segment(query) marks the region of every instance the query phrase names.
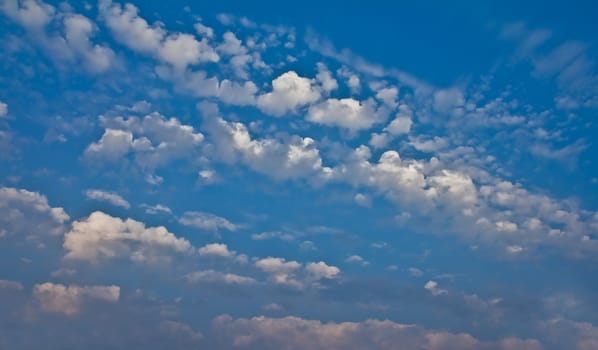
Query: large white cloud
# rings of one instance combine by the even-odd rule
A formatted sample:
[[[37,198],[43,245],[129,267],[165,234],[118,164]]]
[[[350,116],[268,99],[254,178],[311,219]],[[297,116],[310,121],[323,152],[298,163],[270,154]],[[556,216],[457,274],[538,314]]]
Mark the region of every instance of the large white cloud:
[[[93,73],[102,73],[116,65],[116,54],[107,46],[92,43],[92,38],[97,30],[96,25],[88,18],[82,15],[66,11],[57,10],[55,7],[40,0],[26,0],[22,1],[12,0],[5,0],[0,5],[0,10],[27,30],[29,36],[55,61],[62,64],[71,64],[81,62],[87,70]],[[49,24],[53,24],[62,30],[56,30]]]
[[[119,117],[114,118],[100,117],[100,122],[105,128],[104,134],[98,141],[89,145],[85,151],[84,157],[90,161],[107,161],[114,162],[121,161],[131,153],[137,165],[142,168],[150,170],[168,163],[174,160],[191,156],[205,137],[200,133],[195,131],[192,126],[183,124],[176,118],[167,118],[157,113],[151,113],[142,118],[134,117],[125,118]]]
[[[389,110],[386,108],[379,108],[374,100],[359,101],[352,98],[346,98],[340,99],[330,98],[320,103],[311,106],[305,118],[314,123],[331,126],[336,126],[354,132],[371,128],[374,124],[382,122],[388,117]]]
[[[170,64],[177,69],[184,70],[187,66],[205,62],[216,62],[220,59],[218,55],[205,38],[198,41],[193,34],[177,33],[168,34],[161,23],[155,23],[151,25],[143,18],[139,16],[137,8],[131,4],[122,5],[113,3],[109,0],[101,0],[98,5],[103,19],[112,32],[115,39],[134,51],[152,55],[162,61]]]
[[[70,218],[62,208],[50,206],[46,197],[39,193],[26,190],[7,187],[0,187],[0,216],[0,238],[15,235],[24,235],[28,237],[36,237],[40,238],[44,236],[62,234],[65,229],[64,225]]]
[[[245,125],[238,122],[228,122],[219,117],[209,116],[205,128],[210,135],[211,140],[216,148],[215,157],[227,162],[241,161],[253,170],[267,175],[277,179],[292,179],[325,176],[329,169],[323,166],[319,151],[314,140],[308,137],[304,138],[294,136],[282,141],[273,138],[253,139]]]
[[[479,340],[466,333],[453,333],[429,330],[414,325],[402,324],[390,321],[368,320],[361,322],[325,323],[315,320],[307,320],[296,317],[272,318],[261,316],[248,319],[241,318],[237,319],[224,315],[215,319],[212,324],[212,334],[219,340],[222,347],[232,347],[240,349],[258,349],[262,350],[277,349],[297,350],[301,349],[320,350],[356,350],[366,349],[389,350],[399,349],[404,350],[451,350],[455,349],[466,350],[539,350],[544,348],[538,341],[515,338],[507,338],[494,341],[485,341]]]
[[[79,313],[83,303],[94,300],[113,303],[118,302],[120,295],[120,287],[116,286],[81,286],[71,285],[69,286],[47,282],[40,284],[36,284],[33,288],[33,295],[40,305],[43,311],[56,313],[60,313],[71,316]]]
[[[104,259],[126,258],[136,262],[152,262],[168,260],[175,255],[186,254],[191,251],[191,244],[183,238],[178,238],[164,227],[146,227],[144,223],[130,219],[123,220],[98,211],[85,218],[74,222],[70,231],[65,234],[63,246],[67,252],[64,258],[75,260],[84,260],[94,262]]]
[[[298,75],[295,71],[289,71],[272,80],[272,91],[259,96],[257,100],[257,106],[264,112],[270,115],[277,116],[283,116],[289,113],[294,113],[298,108],[312,103],[320,99],[321,93],[315,81]]]

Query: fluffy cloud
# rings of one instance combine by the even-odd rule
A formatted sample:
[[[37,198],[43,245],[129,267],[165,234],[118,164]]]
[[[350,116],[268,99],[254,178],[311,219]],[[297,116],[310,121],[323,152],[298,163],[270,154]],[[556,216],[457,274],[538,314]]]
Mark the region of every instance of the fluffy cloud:
[[[55,61],[62,64],[71,64],[81,62],[87,70],[93,73],[102,73],[109,69],[116,64],[116,55],[109,47],[92,43],[92,38],[97,29],[94,23],[86,17],[75,13],[59,11],[53,6],[38,0],[26,0],[20,2],[16,0],[7,0],[0,3],[0,10],[11,19],[25,28],[32,39]],[[62,30],[53,30],[51,23]]]
[[[85,196],[89,199],[100,201],[104,201],[109,203],[115,206],[118,206],[127,209],[131,208],[129,202],[116,193],[99,190],[95,189],[85,191]]]
[[[226,162],[232,163],[239,160],[255,171],[277,179],[293,179],[311,177],[325,177],[329,169],[322,166],[322,160],[314,140],[308,137],[304,138],[293,136],[281,141],[271,138],[253,139],[245,125],[238,122],[228,122],[218,117],[209,117],[205,126],[216,149],[214,156]]]
[[[364,101],[359,101],[352,98],[337,99],[331,98],[310,107],[305,119],[314,123],[332,126],[336,126],[354,132],[371,128],[374,124],[382,122],[388,117],[388,110],[385,108],[378,108],[376,102],[372,99]]]
[[[200,212],[194,211],[184,212],[183,216],[179,220],[180,223],[186,226],[189,226],[209,231],[217,231],[223,229],[230,231],[236,231],[239,227],[226,219],[210,213]]]
[[[340,270],[338,267],[327,265],[325,262],[321,261],[316,263],[308,263],[305,268],[306,272],[313,278],[317,280],[322,279],[331,279],[336,277],[340,274]]]
[[[76,260],[85,260],[95,262],[102,259],[128,258],[136,262],[149,262],[169,260],[173,254],[184,254],[190,252],[191,244],[186,240],[175,236],[164,227],[147,227],[142,223],[129,218],[125,220],[97,211],[85,218],[74,222],[70,231],[65,234],[63,245],[67,252],[64,258]]]
[[[106,128],[101,138],[98,142],[90,144],[85,151],[84,157],[90,161],[108,161],[113,162],[121,160],[130,154],[134,155],[134,161],[141,167],[145,169],[152,169],[166,164],[174,160],[189,156],[205,137],[201,133],[197,133],[192,126],[182,124],[175,118],[167,118],[157,113],[153,113],[141,118],[134,117],[126,118],[118,117],[114,118],[100,117],[100,123]]]
[[[268,257],[263,259],[257,260],[254,265],[259,269],[269,274],[269,279],[272,283],[297,288],[302,288],[303,284],[296,278],[295,272],[300,269],[302,265],[295,261],[287,261],[283,258]]]
[[[112,32],[115,39],[134,51],[151,55],[166,63],[170,64],[178,70],[184,70],[187,66],[205,62],[217,62],[219,57],[215,50],[210,46],[205,38],[199,41],[192,34],[176,33],[168,34],[160,23],[149,25],[145,19],[139,16],[137,7],[128,3],[124,7],[119,4],[113,4],[111,0],[102,0],[98,5],[103,19]]]
[[[295,112],[298,108],[314,102],[320,99],[321,94],[314,81],[304,77],[299,76],[295,71],[289,71],[284,73],[272,81],[272,91],[259,96],[257,100],[257,106],[265,113],[275,116],[283,116],[286,114]]]
[[[46,235],[57,235],[63,233],[65,229],[64,225],[69,219],[69,217],[62,208],[50,206],[46,197],[38,193],[20,189],[5,187],[0,187],[0,211],[3,213],[0,217],[0,239],[3,237],[17,235],[26,235],[29,237],[42,237]]]
[[[47,282],[42,284],[35,285],[33,289],[33,294],[35,298],[39,303],[42,309],[47,312],[60,313],[70,316],[77,314],[80,310],[83,303],[93,300],[113,303],[118,301],[120,297],[120,287],[116,286],[77,286],[73,285],[69,286]]]
[[[229,250],[226,244],[212,243],[213,244],[208,244],[198,249],[199,256],[206,256],[227,257],[231,257],[235,255],[235,252]]]
[[[221,348],[258,349],[264,350],[285,348],[289,350],[302,349],[320,350],[341,349],[349,350],[356,349],[375,349],[384,350],[396,349],[399,344],[401,349],[408,350],[424,349],[431,350],[467,349],[472,350],[514,350],[518,349],[539,350],[543,348],[538,341],[515,338],[507,338],[492,342],[481,341],[465,333],[456,334],[447,332],[428,330],[417,326],[397,323],[390,321],[367,320],[362,322],[324,323],[314,320],[307,320],[295,317],[288,317],[275,319],[262,316],[249,319],[234,319],[225,315],[214,319],[212,326],[212,333],[220,342]]]

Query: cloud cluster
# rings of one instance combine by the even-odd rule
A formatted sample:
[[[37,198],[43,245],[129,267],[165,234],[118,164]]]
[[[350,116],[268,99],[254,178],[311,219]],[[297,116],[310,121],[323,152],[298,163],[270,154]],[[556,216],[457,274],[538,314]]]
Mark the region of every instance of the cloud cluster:
[[[115,259],[124,258],[139,263],[169,260],[176,255],[189,253],[192,247],[186,239],[177,237],[164,227],[146,227],[144,223],[129,218],[125,220],[111,216],[97,210],[85,218],[73,222],[71,230],[66,233],[64,237],[65,259],[80,260],[95,262],[106,259]]]

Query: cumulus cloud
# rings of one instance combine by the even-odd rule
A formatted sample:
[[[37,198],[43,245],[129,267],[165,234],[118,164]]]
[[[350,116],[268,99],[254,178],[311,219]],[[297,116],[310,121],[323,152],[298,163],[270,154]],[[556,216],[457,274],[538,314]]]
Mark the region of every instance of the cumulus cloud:
[[[313,80],[299,76],[295,71],[289,71],[272,80],[272,91],[259,96],[257,100],[257,106],[265,113],[278,117],[295,112],[298,108],[314,102],[320,99],[321,93]]]
[[[208,43],[206,37],[198,41],[193,34],[175,33],[168,34],[161,23],[155,23],[151,25],[139,15],[137,7],[131,4],[122,5],[114,3],[110,0],[103,0],[99,2],[99,7],[102,17],[115,39],[132,50],[142,53],[151,55],[160,60],[171,65],[179,70],[184,70],[187,66],[205,62],[217,62],[220,58],[213,48]]]
[[[260,259],[255,262],[255,266],[259,269],[269,274],[269,279],[272,283],[297,288],[302,288],[303,284],[296,278],[295,272],[301,268],[303,265],[295,261],[287,261],[283,258],[267,257],[269,258]]]
[[[151,262],[168,260],[174,255],[188,253],[191,249],[191,244],[183,238],[178,238],[164,227],[146,227],[144,223],[129,218],[125,220],[111,216],[97,210],[86,218],[76,221],[72,225],[72,229],[65,234],[63,246],[67,252],[64,258],[74,260],[84,260],[94,262],[104,259],[126,258],[136,262]]]
[[[189,211],[184,213],[182,217],[178,221],[185,226],[189,226],[209,231],[217,231],[221,229],[231,231],[235,231],[240,227],[232,223],[226,219],[222,217],[209,213],[194,211]]]
[[[235,252],[229,250],[227,244],[215,243],[208,244],[198,249],[199,256],[206,256],[227,257],[231,257],[235,255]]]
[[[11,19],[25,28],[28,34],[52,59],[61,64],[81,63],[91,73],[102,73],[116,65],[116,54],[107,46],[92,43],[92,38],[97,30],[95,23],[85,16],[68,11],[64,12],[56,9],[55,7],[40,0],[27,0],[23,1],[7,0],[0,3],[0,10]],[[55,31],[54,27],[61,28]]]
[[[388,117],[388,110],[385,108],[379,108],[374,100],[359,101],[352,98],[346,98],[340,99],[330,98],[318,104],[312,105],[309,109],[306,118],[309,122],[330,126],[336,126],[354,132],[370,128],[375,124],[382,122]]]
[[[33,294],[35,298],[39,303],[43,311],[55,313],[60,313],[69,316],[79,313],[83,303],[96,300],[99,301],[113,303],[118,302],[120,295],[120,287],[116,286],[79,286],[73,285],[69,286],[47,282],[42,284],[36,284],[33,289]]]
[[[225,315],[214,319],[212,326],[212,334],[219,340],[223,347],[233,347],[241,349],[259,349],[264,350],[284,348],[290,350],[308,349],[315,350],[346,349],[374,349],[387,350],[396,349],[399,343],[401,349],[408,350],[424,349],[431,350],[460,349],[483,350],[511,350],[520,349],[539,350],[543,348],[538,341],[515,338],[506,338],[495,341],[481,341],[466,333],[454,333],[430,330],[418,326],[398,323],[390,321],[368,320],[361,322],[325,323],[315,320],[307,320],[296,317],[272,318],[261,316],[248,319],[234,319],[229,316]]]
[[[95,161],[112,162],[121,161],[131,154],[135,163],[144,169],[152,169],[166,164],[174,160],[186,157],[191,155],[204,138],[202,134],[195,131],[192,126],[182,124],[177,118],[167,118],[157,113],[151,113],[142,118],[133,117],[127,118],[118,117],[114,118],[100,117],[100,123],[106,128],[100,140],[89,145],[85,151],[84,157],[89,161]]]
[[[238,122],[228,122],[219,117],[209,117],[205,127],[216,149],[214,156],[223,161],[230,163],[240,161],[255,171],[277,179],[293,179],[311,177],[320,177],[324,178],[330,169],[323,167],[321,157],[315,141],[308,137],[303,138],[298,136],[289,137],[282,140],[271,138],[253,139],[245,125]]]
[[[317,280],[324,279],[331,279],[337,277],[340,273],[340,269],[337,267],[329,265],[322,261],[315,263],[308,263],[305,268],[308,275]]]
[[[104,201],[116,206],[123,207],[121,208],[129,209],[131,204],[127,201],[118,194],[117,193],[100,190],[94,189],[89,190],[85,191],[85,196],[89,199],[100,201]]]
[[[24,235],[30,237],[41,237],[49,235],[58,235],[63,233],[65,229],[65,224],[70,218],[62,208],[50,206],[46,197],[38,192],[33,192],[23,189],[19,189],[7,187],[0,187],[0,210],[3,214],[0,217],[0,238],[17,235]]]

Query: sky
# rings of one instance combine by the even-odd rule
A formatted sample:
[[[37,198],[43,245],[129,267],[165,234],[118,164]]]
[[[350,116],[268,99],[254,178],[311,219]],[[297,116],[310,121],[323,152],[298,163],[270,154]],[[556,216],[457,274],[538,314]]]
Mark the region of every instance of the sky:
[[[598,177],[597,146],[598,72],[596,5],[591,1],[420,1],[416,2],[305,0],[298,4],[279,1],[82,1],[0,0],[0,349],[366,349],[437,350],[598,349]]]

